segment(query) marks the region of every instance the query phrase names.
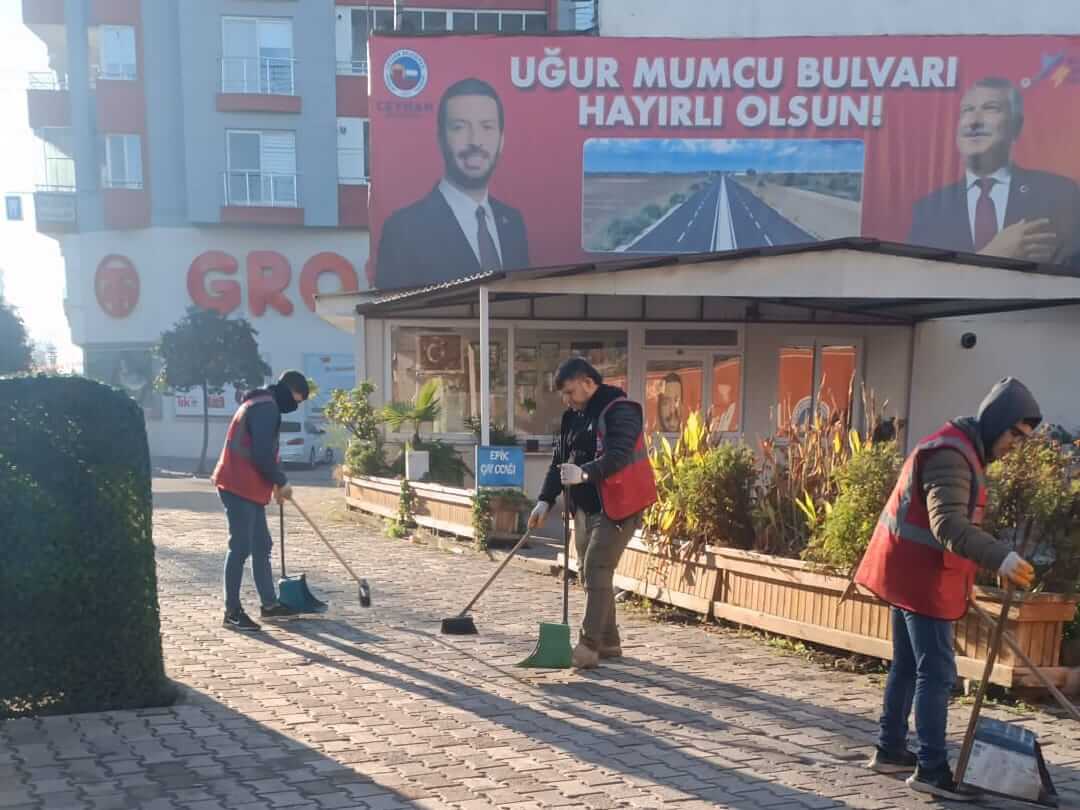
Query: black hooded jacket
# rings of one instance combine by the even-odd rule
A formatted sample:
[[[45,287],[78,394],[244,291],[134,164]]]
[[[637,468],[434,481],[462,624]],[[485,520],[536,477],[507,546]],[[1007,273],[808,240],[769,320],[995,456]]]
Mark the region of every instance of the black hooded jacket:
[[[608,411],[604,454],[597,460],[596,427],[599,416],[613,400],[627,397],[622,389],[602,383],[581,412],[569,409],[563,414],[559,442],[553,452],[552,463],[546,475],[539,498],[552,506],[562,489],[559,466],[564,463],[572,463],[582,467],[589,476],[589,482],[570,487],[571,514],[578,509],[592,515],[603,511],[596,483],[629,465],[633,458],[634,447],[643,427],[640,407],[619,404]]]
[[[971,470],[963,456],[957,451],[945,448],[932,451],[922,460],[918,472],[934,536],[945,548],[976,563],[985,569],[996,571],[1012,548],[1007,544],[969,522],[969,510],[974,482]],[[951,422],[972,440],[984,464],[989,464],[992,446],[1003,433],[1021,421],[1036,428],[1042,419],[1039,407],[1030,391],[1019,381],[1013,378],[1005,378],[995,385],[980,406],[977,416],[956,419]]]

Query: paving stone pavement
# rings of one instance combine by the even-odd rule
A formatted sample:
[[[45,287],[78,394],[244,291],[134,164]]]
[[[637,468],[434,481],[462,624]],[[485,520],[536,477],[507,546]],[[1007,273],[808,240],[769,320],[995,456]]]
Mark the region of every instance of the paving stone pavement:
[[[539,620],[559,621],[561,584],[511,565],[475,610],[480,636],[439,636],[439,620],[458,611],[492,569],[493,562],[386,539],[373,525],[345,516],[338,489],[301,486],[296,495],[373,587],[374,608],[359,608],[355,587],[295,511],[288,515],[289,572],[306,572],[314,588],[333,602],[328,615],[264,626],[267,632],[248,636],[221,628],[220,580],[225,537],[220,503],[205,480],[155,479],[155,536],[167,671],[183,688],[182,702],[170,708],[16,720],[0,725],[0,808],[189,808],[195,810],[258,808],[608,808],[914,808],[933,804],[894,778],[873,774],[863,767],[872,745],[881,695],[879,679],[825,669],[735,632],[653,622],[621,609],[626,658],[586,673],[521,670],[511,666],[531,650]],[[1039,735],[1064,806],[1080,807],[1080,726],[1041,711],[1020,715],[993,706],[986,714],[1021,722]],[[950,740],[958,745],[968,713],[961,705],[951,713]],[[580,617],[582,592],[571,589],[571,622]],[[258,606],[249,573],[245,579],[245,603]],[[1023,805],[999,798],[988,803],[1005,809]]]

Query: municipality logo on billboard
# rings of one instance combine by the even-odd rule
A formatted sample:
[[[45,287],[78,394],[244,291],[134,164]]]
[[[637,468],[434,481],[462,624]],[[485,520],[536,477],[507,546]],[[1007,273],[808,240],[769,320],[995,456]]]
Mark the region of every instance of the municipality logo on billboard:
[[[391,54],[387,59],[384,66],[384,81],[388,89],[395,95],[401,98],[412,98],[418,95],[427,84],[428,72],[426,64],[422,56],[411,49],[399,49]]]

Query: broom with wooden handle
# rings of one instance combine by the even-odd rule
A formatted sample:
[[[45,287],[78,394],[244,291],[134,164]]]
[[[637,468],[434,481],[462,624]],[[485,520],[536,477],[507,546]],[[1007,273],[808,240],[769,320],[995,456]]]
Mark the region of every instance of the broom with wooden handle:
[[[441,633],[451,635],[473,635],[479,633],[472,617],[467,614],[531,536],[532,529],[528,529],[472,599],[459,614],[453,617],[443,618],[441,625]]]
[[[358,587],[358,598],[362,607],[370,607],[371,603],[370,587],[366,579],[359,577],[304,510],[295,500],[290,498],[289,500],[317,535],[357,583]]]

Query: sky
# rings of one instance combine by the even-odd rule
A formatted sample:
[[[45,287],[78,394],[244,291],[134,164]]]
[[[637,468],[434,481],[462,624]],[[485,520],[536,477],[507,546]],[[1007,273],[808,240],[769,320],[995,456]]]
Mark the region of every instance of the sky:
[[[0,208],[0,270],[5,301],[17,308],[34,342],[55,344],[61,367],[81,369],[81,351],[71,343],[70,332],[64,312],[64,265],[58,241],[36,233],[31,195],[42,161],[42,148],[28,124],[26,86],[28,72],[48,69],[47,49],[21,21],[21,0],[0,0],[0,76],[0,195],[21,194],[23,201],[23,221],[10,222]]]
[[[584,154],[584,169],[585,173],[606,172],[692,172],[715,171],[744,172],[751,167],[758,172],[863,172],[864,147],[862,141],[845,139],[591,139],[586,142]]]

